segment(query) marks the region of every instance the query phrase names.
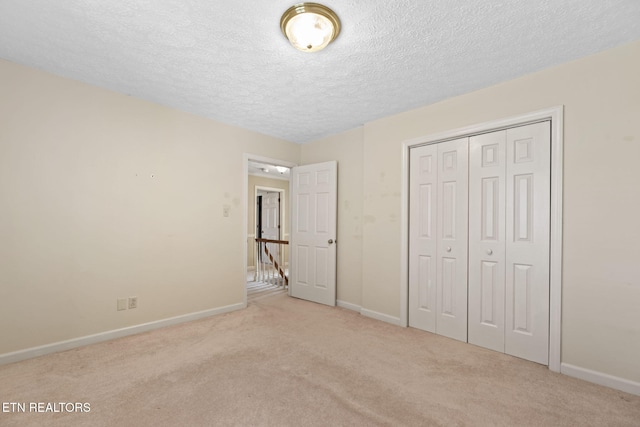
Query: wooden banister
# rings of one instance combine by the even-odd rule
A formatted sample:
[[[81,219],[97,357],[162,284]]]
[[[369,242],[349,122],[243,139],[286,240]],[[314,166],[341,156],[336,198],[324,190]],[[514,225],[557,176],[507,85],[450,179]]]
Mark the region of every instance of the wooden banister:
[[[280,244],[284,244],[288,245],[289,243],[289,241],[283,240],[275,240],[269,239],[255,238],[255,241],[259,243],[269,243]]]

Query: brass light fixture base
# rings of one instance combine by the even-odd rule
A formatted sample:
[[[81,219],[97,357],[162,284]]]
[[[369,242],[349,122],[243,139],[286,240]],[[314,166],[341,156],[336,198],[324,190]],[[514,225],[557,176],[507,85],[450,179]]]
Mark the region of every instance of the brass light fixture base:
[[[300,3],[292,6],[283,14],[280,23],[281,31],[294,47],[302,51],[311,52],[321,50],[334,40],[339,35],[341,28],[341,22],[337,15],[329,8],[321,4],[315,3]],[[294,34],[297,29],[293,21],[304,14],[309,14],[311,27],[305,29],[305,32],[301,34]],[[311,42],[309,36],[310,32],[315,32],[313,42]],[[317,39],[321,31],[325,31],[322,40]]]

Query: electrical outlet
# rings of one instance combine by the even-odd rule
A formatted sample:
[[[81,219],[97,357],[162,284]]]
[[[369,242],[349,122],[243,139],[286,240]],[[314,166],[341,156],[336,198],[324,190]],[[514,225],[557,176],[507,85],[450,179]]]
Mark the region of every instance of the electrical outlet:
[[[129,297],[128,302],[128,307],[129,309],[133,309],[137,308],[137,297]]]
[[[119,311],[126,310],[127,308],[127,299],[125,298],[118,298],[117,301],[117,310]]]
[[[230,206],[228,205],[224,205],[223,208],[223,216],[225,217],[229,217],[230,215]]]

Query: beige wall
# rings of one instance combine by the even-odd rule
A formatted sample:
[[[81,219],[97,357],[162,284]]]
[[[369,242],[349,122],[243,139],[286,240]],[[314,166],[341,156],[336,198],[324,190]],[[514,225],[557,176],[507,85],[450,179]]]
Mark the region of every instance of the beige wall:
[[[290,205],[289,204],[289,181],[264,177],[260,176],[249,175],[248,180],[248,219],[247,228],[249,236],[248,241],[247,262],[247,266],[255,268],[255,253],[254,249],[255,227],[255,196],[256,186],[274,188],[280,189],[284,190],[284,214],[281,223],[281,227],[282,233],[281,238],[288,241],[289,235],[289,217],[288,219]],[[285,253],[285,259],[288,259],[288,249]]]
[[[308,144],[301,145],[301,160],[303,164],[318,163],[331,160],[338,160],[338,207],[337,230],[337,299],[342,302],[360,306],[362,293],[362,238],[363,168],[362,144],[363,132],[362,127]]]
[[[640,124],[640,42],[626,46],[416,110],[368,123],[360,128],[301,147],[4,62],[0,62],[0,260],[0,353],[242,301],[243,290],[241,232],[242,151],[295,162],[311,163],[332,159],[339,161],[338,299],[384,314],[400,316],[400,237],[401,145],[404,140],[564,104],[565,108],[562,362],[640,382],[640,309],[639,192]],[[119,313],[115,311],[116,296],[138,295],[140,308]],[[232,205],[230,218],[222,218],[222,205]]]
[[[640,167],[640,43],[635,43],[439,103],[365,124],[362,139],[363,190],[359,199],[350,200],[353,205],[362,204],[363,239],[360,252],[356,249],[340,253],[340,266],[362,263],[362,308],[395,317],[400,314],[401,174],[402,144],[405,140],[534,111],[563,104],[565,108],[564,148],[564,247],[562,341],[562,362],[639,382],[640,337],[640,221]],[[311,160],[307,153],[312,148],[322,153],[321,141],[302,148],[302,160]],[[356,146],[355,136],[348,132],[334,137],[333,141],[349,141]],[[341,155],[340,146],[328,149],[337,159]],[[341,204],[339,218],[349,217]]]
[[[243,152],[297,162],[300,146],[219,123],[0,60],[0,277],[0,354],[189,313],[243,303],[246,260],[242,259],[244,222],[242,213],[243,181]],[[116,312],[117,297],[138,296],[138,309]],[[223,217],[223,205],[231,206],[230,217]]]

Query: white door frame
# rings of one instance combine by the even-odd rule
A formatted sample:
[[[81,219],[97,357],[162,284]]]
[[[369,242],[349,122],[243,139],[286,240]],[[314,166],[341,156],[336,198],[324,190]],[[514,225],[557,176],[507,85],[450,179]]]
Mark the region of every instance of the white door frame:
[[[400,326],[408,327],[408,309],[409,215],[409,154],[411,147],[429,144],[485,133],[547,120],[551,120],[551,212],[550,261],[550,300],[549,345],[549,370],[560,373],[561,353],[562,243],[563,157],[563,105],[508,118],[483,123],[417,138],[405,141],[402,146],[401,251],[401,291]]]
[[[297,166],[297,164],[288,161],[247,153],[243,153],[243,174],[242,207],[243,241],[242,245],[243,249],[242,266],[242,281],[241,281],[243,300],[243,307],[246,308],[247,304],[246,279],[248,274],[247,258],[248,254],[248,238],[249,234],[247,229],[248,221],[248,200],[249,196],[248,183],[249,172],[248,171],[249,161],[252,161],[290,168]],[[289,180],[289,189],[291,195],[291,180]],[[290,204],[289,205],[289,219],[291,215]],[[254,204],[252,201],[252,208],[255,209]],[[288,234],[286,229],[284,232]]]

